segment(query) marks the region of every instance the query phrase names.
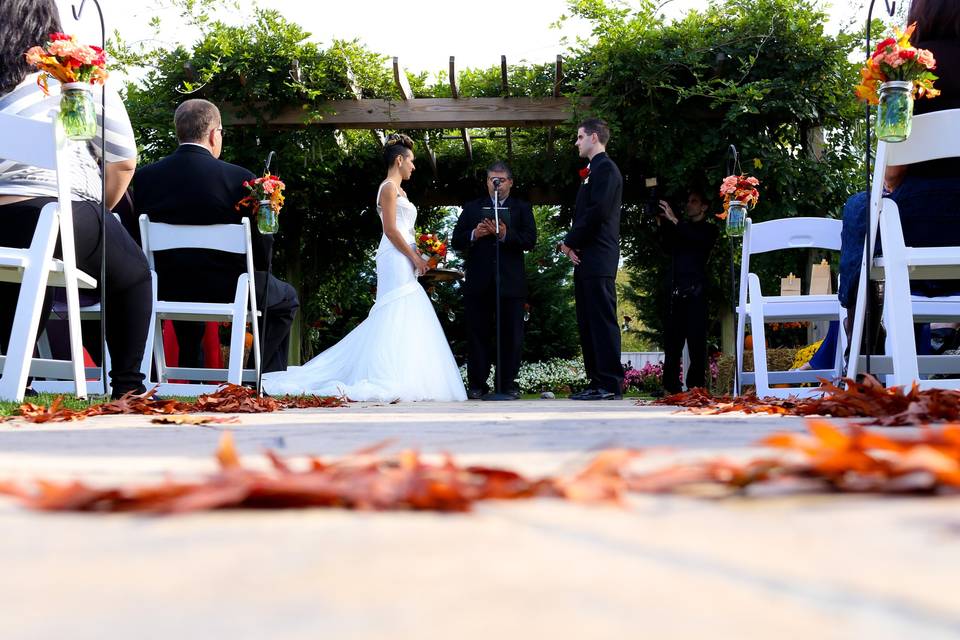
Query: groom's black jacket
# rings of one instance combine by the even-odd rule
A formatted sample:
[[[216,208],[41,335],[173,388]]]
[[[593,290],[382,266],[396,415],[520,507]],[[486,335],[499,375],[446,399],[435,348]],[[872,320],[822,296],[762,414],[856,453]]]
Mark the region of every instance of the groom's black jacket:
[[[182,145],[170,155],[137,171],[133,182],[134,200],[137,215],[147,214],[152,222],[185,225],[239,224],[242,216],[235,209],[235,204],[249,193],[242,183],[255,177],[249,170],[217,159],[206,149],[195,145]],[[246,271],[246,261],[243,255],[203,249],[179,249],[155,253],[155,261],[160,299],[188,301],[230,301],[234,298],[238,275]],[[273,237],[260,234],[255,221],[251,219],[251,234],[255,271],[267,271]]]
[[[486,197],[467,203],[464,207],[455,227],[452,238],[452,248],[465,258],[466,279],[462,289],[465,296],[481,292],[494,285],[495,273],[494,269],[496,244],[495,236],[491,235],[471,242],[471,235],[484,216],[483,208],[492,206],[491,199]],[[537,233],[531,205],[527,202],[514,197],[508,197],[502,206],[509,209],[510,221],[505,238],[500,244],[500,255],[501,297],[526,298],[527,292],[523,252],[532,250],[536,243]]]
[[[589,165],[590,171],[585,183],[581,184],[577,195],[575,212],[572,227],[564,239],[564,244],[575,250],[580,257],[581,263],[575,270],[580,278],[616,277],[619,263],[619,238],[622,192],[622,176],[616,164],[603,152],[593,157]]]

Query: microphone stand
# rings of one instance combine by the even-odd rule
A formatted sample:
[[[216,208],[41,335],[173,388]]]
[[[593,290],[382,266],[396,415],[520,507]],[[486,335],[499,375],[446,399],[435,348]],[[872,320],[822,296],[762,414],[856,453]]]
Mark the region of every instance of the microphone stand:
[[[867,104],[865,110],[865,179],[867,200],[865,252],[866,260],[865,272],[859,277],[867,279],[864,294],[867,298],[864,304],[864,331],[867,340],[860,340],[865,352],[865,374],[871,374],[871,362],[870,357],[872,349],[870,298],[870,273],[872,266],[870,258],[870,252],[873,245],[871,217],[872,198],[870,156],[871,146],[871,129],[870,124],[871,106]],[[871,0],[869,5],[866,26],[866,52],[868,61],[872,55],[871,44],[871,27],[873,11],[876,0]],[[884,0],[885,8],[889,16],[894,16],[896,9],[896,1]],[[850,353],[850,358],[859,357],[859,353]]]
[[[107,376],[106,359],[107,350],[106,343],[106,228],[107,221],[106,190],[106,143],[105,139],[106,119],[106,88],[102,85],[101,92],[101,236],[100,242],[101,252],[100,279],[100,331],[101,353],[100,358],[101,378],[104,395],[109,394],[109,385]],[[101,49],[106,50],[105,24],[101,7],[98,0],[92,0],[98,12],[101,30]],[[81,0],[79,9],[75,4],[70,6],[74,20],[79,21],[82,15],[87,0]]]
[[[269,255],[267,257],[267,268],[264,281],[263,294],[263,307],[261,315],[259,348],[260,354],[260,367],[257,373],[256,384],[256,392],[258,397],[263,397],[262,380],[264,361],[264,344],[266,333],[269,285],[272,269],[272,255],[273,243],[271,242]],[[264,174],[268,174],[272,161],[276,156],[276,152],[272,150],[268,153],[264,169]],[[254,218],[254,224],[258,223]]]
[[[500,221],[499,214],[500,196],[499,191],[501,182],[498,178],[494,178],[494,196],[493,201],[494,219],[496,231],[494,239],[495,245],[495,286],[496,358],[495,389],[493,393],[489,393],[483,396],[481,400],[490,401],[508,401],[516,399],[510,395],[503,393],[502,386],[501,327],[500,272],[500,246],[501,242],[499,234]]]

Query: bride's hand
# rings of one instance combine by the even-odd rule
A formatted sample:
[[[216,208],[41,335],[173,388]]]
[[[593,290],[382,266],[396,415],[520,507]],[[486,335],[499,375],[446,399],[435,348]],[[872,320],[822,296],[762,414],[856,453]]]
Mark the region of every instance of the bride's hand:
[[[418,255],[416,255],[413,260],[414,268],[417,277],[424,275],[429,269],[429,263]]]

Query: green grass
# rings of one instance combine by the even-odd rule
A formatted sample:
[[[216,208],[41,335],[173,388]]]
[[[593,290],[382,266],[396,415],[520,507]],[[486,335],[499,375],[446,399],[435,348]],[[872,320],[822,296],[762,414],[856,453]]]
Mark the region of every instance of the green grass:
[[[95,405],[104,403],[109,401],[109,397],[101,395],[91,395],[85,400],[78,399],[69,394],[42,393],[37,396],[24,398],[24,402],[49,407],[57,397],[62,397],[61,406],[75,410],[80,410]],[[0,401],[0,416],[16,416],[21,403],[5,401]],[[164,399],[172,399],[187,403],[196,402],[196,397],[188,396],[164,396]]]
[[[56,398],[62,395],[62,406],[66,408],[77,410],[84,409],[94,405],[104,403],[110,399],[105,396],[94,396],[92,395],[85,400],[78,399],[68,394],[62,394],[42,393],[35,397],[27,397],[23,401],[33,404],[45,406],[49,407]],[[5,401],[0,401],[0,416],[6,416],[19,415],[18,409],[22,403]]]

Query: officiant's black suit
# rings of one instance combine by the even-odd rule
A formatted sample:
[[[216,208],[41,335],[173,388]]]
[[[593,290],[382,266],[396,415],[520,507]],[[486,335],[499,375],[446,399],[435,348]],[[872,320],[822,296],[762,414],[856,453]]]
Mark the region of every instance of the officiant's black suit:
[[[467,203],[464,207],[455,227],[452,238],[452,248],[465,257],[466,276],[462,288],[468,335],[468,385],[470,389],[488,391],[487,379],[492,365],[496,361],[495,338],[495,307],[496,303],[495,282],[496,236],[489,235],[474,241],[471,235],[485,215],[483,208],[492,208],[492,202],[489,196]],[[504,240],[500,241],[501,355],[502,366],[501,383],[504,391],[517,391],[516,379],[520,365],[524,324],[523,316],[527,293],[527,286],[524,265],[524,252],[534,249],[537,233],[531,205],[523,200],[510,196],[500,205],[509,209],[510,220]]]
[[[590,388],[603,390],[617,394],[622,393],[623,371],[620,359],[621,340],[616,311],[617,300],[615,283],[619,262],[619,236],[622,194],[622,176],[616,164],[603,152],[591,158],[589,175],[579,188],[572,227],[562,242],[577,253],[581,262],[574,270],[574,281],[577,319],[586,374],[590,381]]]
[[[242,215],[235,210],[236,203],[249,193],[242,182],[256,177],[249,170],[217,159],[205,147],[185,143],[170,155],[155,163],[138,169],[133,182],[133,198],[137,214],[147,214],[152,222],[187,225],[238,224]],[[178,249],[155,253],[155,264],[158,277],[158,295],[161,300],[227,302],[234,300],[238,275],[246,271],[245,255],[202,249]],[[263,372],[286,370],[290,328],[299,305],[294,287],[271,276],[264,291],[273,238],[258,231],[255,220],[251,219],[251,233],[258,307],[267,309],[266,334],[263,341]],[[195,322],[174,322],[180,349],[180,366],[197,367],[204,324]]]

